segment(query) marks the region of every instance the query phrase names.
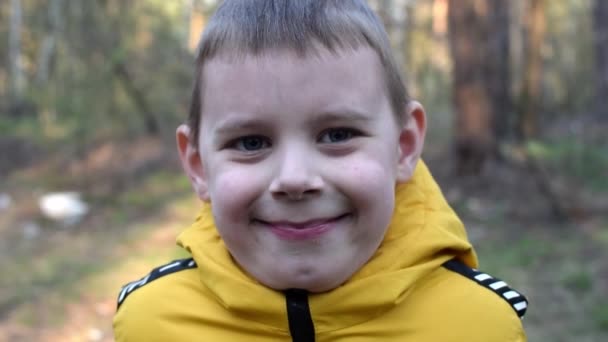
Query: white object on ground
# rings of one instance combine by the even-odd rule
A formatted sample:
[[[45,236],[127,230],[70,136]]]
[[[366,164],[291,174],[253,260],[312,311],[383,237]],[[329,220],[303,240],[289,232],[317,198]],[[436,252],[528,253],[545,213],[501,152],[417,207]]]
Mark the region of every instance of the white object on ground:
[[[55,193],[51,193],[41,196],[39,200],[39,206],[42,213],[46,218],[63,223],[64,225],[69,226],[76,224],[89,212],[89,206],[81,198],[80,193],[74,192],[59,192]]]

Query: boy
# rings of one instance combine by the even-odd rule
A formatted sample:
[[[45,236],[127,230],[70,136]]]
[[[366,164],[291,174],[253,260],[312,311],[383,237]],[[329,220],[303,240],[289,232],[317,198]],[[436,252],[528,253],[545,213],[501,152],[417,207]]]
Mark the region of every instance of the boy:
[[[190,119],[177,130],[178,149],[184,169],[204,207],[194,225],[179,236],[178,243],[192,254],[191,259],[179,260],[156,269],[147,276],[122,288],[113,327],[117,341],[526,341],[520,320],[526,308],[526,299],[502,282],[472,268],[478,263],[462,225],[445,200],[420,158],[427,124],[423,107],[408,98],[382,25],[363,0],[225,0],[212,18],[200,43]]]

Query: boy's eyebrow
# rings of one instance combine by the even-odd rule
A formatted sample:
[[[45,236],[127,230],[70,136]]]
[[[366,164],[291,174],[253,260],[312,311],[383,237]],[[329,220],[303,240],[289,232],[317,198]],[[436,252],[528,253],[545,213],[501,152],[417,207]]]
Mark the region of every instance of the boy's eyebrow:
[[[350,108],[340,108],[338,109],[333,109],[328,111],[324,111],[314,115],[311,121],[315,122],[320,121],[359,121],[366,122],[372,119],[370,115]]]
[[[216,127],[215,131],[217,135],[229,134],[235,131],[247,130],[254,129],[259,129],[265,125],[259,120],[255,118],[237,117],[229,117],[219,123]]]
[[[324,111],[322,111],[311,116],[310,123],[313,124],[321,122],[342,121],[366,122],[371,120],[370,115],[350,108],[341,108]],[[230,134],[239,131],[254,130],[264,128],[267,126],[264,121],[254,117],[230,117],[219,122],[215,129],[215,134],[218,135]]]

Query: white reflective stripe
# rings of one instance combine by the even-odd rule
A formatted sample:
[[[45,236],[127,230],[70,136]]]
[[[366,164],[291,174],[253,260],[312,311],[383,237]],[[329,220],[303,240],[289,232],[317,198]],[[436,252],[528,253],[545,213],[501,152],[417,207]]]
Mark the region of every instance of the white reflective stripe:
[[[493,278],[489,275],[484,273],[481,274],[479,274],[475,276],[475,279],[481,282],[482,281]]]
[[[150,275],[147,275],[143,280],[142,278],[141,283],[140,285],[142,286],[146,284],[149,279]]]
[[[118,301],[121,302],[123,301],[125,296],[131,292],[135,287],[145,285],[148,280],[150,275],[149,275],[144,278],[136,282],[134,282],[126,286],[125,287],[121,293],[119,298]]]
[[[159,269],[160,274],[161,273],[167,270],[168,269],[181,265],[180,264],[179,260],[178,262],[175,262],[171,264],[165,266]]]
[[[118,299],[118,303],[121,303],[123,300],[126,294],[127,286],[124,286],[120,294]]]
[[[503,281],[499,281],[494,283],[493,283],[489,285],[492,289],[497,290],[501,288],[505,287],[508,285]]]
[[[129,285],[126,291],[128,293],[130,293],[134,287],[135,287],[139,284],[139,280],[138,282],[133,283]]]
[[[524,300],[523,302],[521,302],[514,304],[514,308],[518,311],[520,311],[526,308],[527,308],[527,304]]]
[[[144,278],[136,282],[131,284],[127,290],[127,293],[129,293],[136,287],[141,286],[139,285],[144,285],[147,281],[149,277],[149,275]]]
[[[188,266],[191,267],[195,265],[195,261],[193,260],[189,262]]]
[[[520,296],[520,294],[514,291],[509,291],[503,294],[503,296],[508,300],[515,298]]]
[[[121,302],[123,301],[126,296],[130,291],[130,289],[138,282],[133,282],[124,286],[119,297],[118,301]]]

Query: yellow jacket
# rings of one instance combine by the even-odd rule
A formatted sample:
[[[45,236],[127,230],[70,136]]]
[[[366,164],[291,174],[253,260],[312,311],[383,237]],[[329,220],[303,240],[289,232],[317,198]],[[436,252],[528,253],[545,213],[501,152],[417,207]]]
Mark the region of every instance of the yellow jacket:
[[[119,294],[119,308],[114,319],[115,339],[119,341],[368,341],[514,342],[527,341],[518,315],[524,315],[526,304],[525,299],[502,282],[476,270],[477,260],[461,222],[448,205],[425,165],[421,162],[412,180],[396,189],[396,206],[391,224],[382,244],[372,259],[343,285],[327,293],[310,295],[300,291],[280,292],[266,288],[250,277],[235,264],[215,229],[209,207],[205,206],[195,223],[178,237],[178,243],[192,254],[192,259],[180,260],[158,268],[140,280],[126,285]]]

